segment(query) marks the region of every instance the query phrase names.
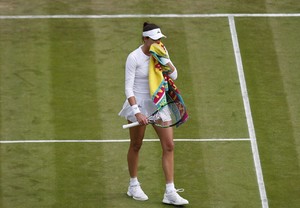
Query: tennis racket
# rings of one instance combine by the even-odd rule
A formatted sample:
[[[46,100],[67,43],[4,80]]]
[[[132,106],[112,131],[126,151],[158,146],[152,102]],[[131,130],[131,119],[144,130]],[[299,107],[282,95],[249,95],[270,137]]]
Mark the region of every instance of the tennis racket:
[[[174,126],[179,124],[182,120],[186,114],[186,107],[181,102],[177,101],[170,101],[163,105],[149,116],[148,119],[148,124],[151,124],[162,128],[166,128]],[[129,124],[123,125],[123,129],[134,127],[140,125],[138,122],[134,122]]]

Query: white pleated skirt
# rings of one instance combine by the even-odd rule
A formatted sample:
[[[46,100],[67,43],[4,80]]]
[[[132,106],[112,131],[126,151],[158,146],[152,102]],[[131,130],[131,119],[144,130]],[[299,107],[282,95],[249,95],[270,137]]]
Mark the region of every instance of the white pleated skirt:
[[[148,117],[148,116],[153,115],[151,114],[157,110],[157,109],[150,96],[148,93],[135,93],[135,95],[136,101],[141,112],[143,114]],[[126,99],[123,105],[123,107],[121,111],[120,111],[118,115],[132,122],[136,122],[137,121],[135,116],[129,103],[127,99]],[[157,119],[161,118],[163,121],[167,121],[171,120],[170,113],[170,111],[166,108],[163,109],[163,110],[159,112],[156,116],[156,120]]]

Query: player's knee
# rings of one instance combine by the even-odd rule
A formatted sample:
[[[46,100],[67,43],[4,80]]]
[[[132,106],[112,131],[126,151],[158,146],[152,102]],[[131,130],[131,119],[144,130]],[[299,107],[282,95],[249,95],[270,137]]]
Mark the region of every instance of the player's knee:
[[[167,142],[164,146],[164,150],[168,152],[170,152],[174,151],[174,142],[172,141]]]
[[[140,150],[142,146],[142,142],[135,142],[131,144],[131,147],[133,151],[138,152]]]

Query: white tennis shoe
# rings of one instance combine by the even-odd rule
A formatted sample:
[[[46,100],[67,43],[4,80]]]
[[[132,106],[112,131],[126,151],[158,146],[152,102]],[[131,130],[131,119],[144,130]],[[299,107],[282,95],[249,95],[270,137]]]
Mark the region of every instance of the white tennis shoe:
[[[185,190],[183,189],[179,189],[175,190],[169,193],[165,193],[164,196],[163,200],[162,202],[166,204],[179,205],[184,205],[189,204],[188,200],[185,199],[180,196],[177,192],[182,192]]]
[[[145,194],[140,185],[140,183],[136,184],[138,185],[130,186],[128,188],[127,195],[131,197],[136,200],[140,201],[144,201],[148,200],[148,196]]]

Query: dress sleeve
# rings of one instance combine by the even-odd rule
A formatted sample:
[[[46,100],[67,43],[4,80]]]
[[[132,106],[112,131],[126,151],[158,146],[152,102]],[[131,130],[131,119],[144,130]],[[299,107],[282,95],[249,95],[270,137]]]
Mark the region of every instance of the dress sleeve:
[[[132,54],[130,54],[127,59],[126,61],[125,70],[125,92],[126,98],[128,98],[134,96],[133,88],[134,86],[134,82],[136,70],[137,63],[136,60]]]
[[[168,75],[170,76],[169,77],[174,80],[176,80],[178,75],[177,70],[175,66],[170,59],[171,64],[174,66],[174,71]]]
[[[169,75],[170,78],[174,80],[176,80],[178,75],[177,73],[177,69],[175,67],[175,70],[170,74]]]

